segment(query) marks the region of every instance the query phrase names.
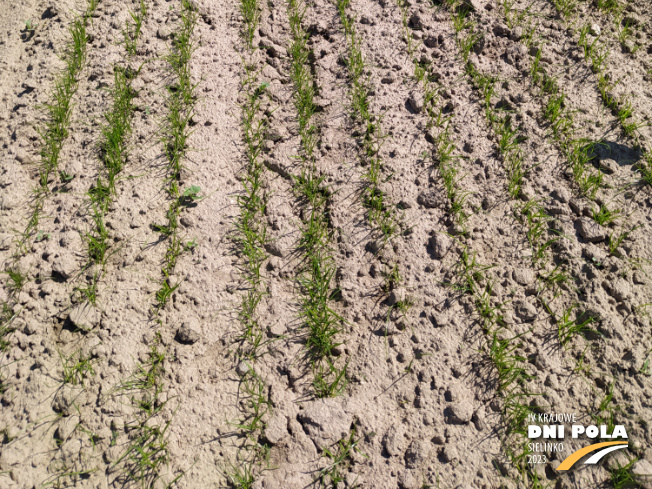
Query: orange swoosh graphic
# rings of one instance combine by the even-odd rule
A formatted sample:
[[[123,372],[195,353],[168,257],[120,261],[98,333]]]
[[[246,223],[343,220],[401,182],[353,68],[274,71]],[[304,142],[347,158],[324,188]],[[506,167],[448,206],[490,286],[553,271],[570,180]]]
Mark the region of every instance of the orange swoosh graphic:
[[[588,446],[578,450],[569,456],[558,466],[557,471],[563,471],[568,470],[580,459],[587,454],[602,448],[615,445],[627,445],[629,442],[618,441],[613,442],[605,442],[594,444]]]

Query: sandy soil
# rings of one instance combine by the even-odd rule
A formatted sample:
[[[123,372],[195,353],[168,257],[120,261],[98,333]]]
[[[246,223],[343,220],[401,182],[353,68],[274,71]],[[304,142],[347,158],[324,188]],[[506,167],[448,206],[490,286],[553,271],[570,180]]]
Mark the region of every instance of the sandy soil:
[[[467,0],[484,42],[470,54],[475,67],[500,77],[493,103],[509,108],[520,132],[526,170],[520,197],[511,199],[496,133],[485,117],[484,100],[466,75],[449,8],[416,1],[405,6],[416,52],[407,50],[400,7],[390,0],[351,0],[347,10],[354,19],[371,87],[370,110],[381,117],[386,139],[379,152],[385,177],[381,190],[395,211],[401,232],[382,248],[361,197],[365,174],[360,133],[350,111],[350,80],[343,60],[348,46],[334,1],[309,1],[303,22],[309,34],[310,65],[316,91],[317,167],[330,189],[328,205],[332,253],[336,267],[332,308],[345,320],[333,361],[346,368],[347,386],[339,396],[316,400],[301,313],[301,228],[306,210],[294,189],[300,143],[289,52],[292,37],[285,0],[264,1],[253,44],[259,48],[248,59],[242,36],[243,20],[237,2],[196,0],[195,45],[189,65],[197,96],[180,186],[199,185],[203,199],[181,210],[179,236],[198,245],[182,253],[169,282],[180,284],[164,309],[154,310],[168,243],[151,225],[165,222],[170,203],[162,128],[168,115],[172,76],[166,58],[180,22],[180,0],[148,0],[138,52],[128,60],[121,32],[137,2],[100,1],[88,28],[87,58],[74,96],[72,117],[58,167],[74,178],[68,183],[51,180],[37,232],[30,234],[25,250],[18,245],[33,209],[46,111],[74,17],[87,7],[79,2],[30,0],[0,7],[0,259],[4,272],[0,300],[5,307],[0,358],[0,487],[140,487],[375,488],[613,487],[612,470],[626,464],[636,486],[652,487],[652,267],[652,186],[640,182],[638,167],[652,142],[652,10],[645,0],[633,0],[625,15],[633,19],[635,52],[620,45],[613,19],[590,1],[580,1],[576,17],[602,27],[601,41],[611,50],[605,67],[618,97],[629,96],[640,127],[637,146],[601,99],[596,76],[584,59],[575,29],[558,16],[551,0],[515,1],[515,10],[529,8],[543,64],[567,94],[566,108],[574,114],[575,136],[600,141],[591,164],[604,169],[603,185],[593,200],[579,193],[566,159],[545,118],[543,96],[530,77],[532,57],[517,28],[507,27],[503,5],[495,0]],[[563,451],[545,450],[546,463],[526,464],[525,479],[508,454],[526,439],[509,431],[506,402],[491,355],[492,337],[484,327],[476,299],[457,287],[463,250],[487,268],[479,282],[492,284],[489,300],[503,311],[501,338],[512,338],[513,356],[524,374],[514,386],[531,413],[574,413],[583,425],[609,420],[626,427],[630,446],[605,458],[598,466],[582,466],[565,473],[554,470],[563,459],[592,440],[565,440]],[[268,236],[262,281],[265,291],[256,309],[266,342],[255,360],[266,411],[260,430],[247,432],[238,424],[248,412],[238,347],[242,333],[243,255],[234,238],[247,166],[242,120],[244,63],[252,63],[259,80],[269,83],[263,109],[271,127],[262,153]],[[84,237],[94,227],[88,195],[103,172],[97,150],[111,102],[114,66],[143,66],[132,84],[137,93],[129,155],[106,218],[111,250],[99,283],[95,307],[81,300],[78,290],[93,274]],[[424,88],[414,77],[414,56],[427,64],[450,117],[450,137],[459,150],[459,184],[468,195],[463,229],[454,219],[438,172],[436,150],[427,113],[416,102]],[[162,463],[138,480],[128,446],[142,434],[140,403],[148,396],[123,387],[150,359],[153,345],[166,356],[157,384],[156,415],[144,424],[166,429],[158,439]],[[557,240],[536,263],[519,209],[528,200],[537,200],[550,217],[544,235]],[[269,461],[254,464],[251,484],[238,486],[229,475],[246,466],[244,445],[267,446]],[[356,440],[355,448],[341,462],[342,482],[319,478],[341,440]],[[578,323],[591,317],[590,330],[561,346],[558,331],[564,310]],[[592,217],[601,204],[621,211],[614,223],[599,226]],[[66,382],[68,368],[79,359],[89,360],[83,383]],[[396,265],[403,279],[392,291],[384,289],[386,270]],[[545,278],[560,269],[570,278],[565,284],[547,288]],[[18,291],[8,271],[20,270],[28,280]],[[390,307],[394,296],[411,305],[403,315]],[[613,254],[608,245],[618,233],[631,231]]]

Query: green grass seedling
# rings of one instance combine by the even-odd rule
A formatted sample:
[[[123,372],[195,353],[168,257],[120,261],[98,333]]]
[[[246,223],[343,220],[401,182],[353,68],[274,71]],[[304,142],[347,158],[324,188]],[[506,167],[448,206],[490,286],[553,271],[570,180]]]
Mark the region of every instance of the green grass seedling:
[[[582,336],[587,332],[598,333],[593,329],[588,326],[595,322],[594,318],[590,317],[581,322],[576,319],[571,319],[572,312],[576,309],[577,305],[572,305],[562,313],[561,317],[557,318],[558,334],[558,338],[561,345],[565,347],[578,334]]]

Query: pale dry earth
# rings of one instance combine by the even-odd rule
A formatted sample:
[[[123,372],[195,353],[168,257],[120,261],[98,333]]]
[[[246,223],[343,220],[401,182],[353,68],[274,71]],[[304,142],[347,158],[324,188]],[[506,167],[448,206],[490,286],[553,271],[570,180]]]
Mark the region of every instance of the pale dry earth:
[[[501,76],[499,100],[515,112],[527,164],[522,200],[536,197],[554,219],[549,225],[563,237],[549,250],[550,263],[534,266],[524,227],[514,216],[518,201],[509,198],[495,136],[483,113],[483,101],[465,76],[449,12],[425,2],[410,2],[408,9],[419,56],[429,61],[452,111],[452,139],[462,155],[460,172],[470,215],[462,238],[451,216],[433,159],[426,115],[409,101],[420,89],[404,42],[400,8],[391,0],[352,0],[350,4],[373,88],[372,112],[381,114],[386,138],[380,152],[387,178],[382,190],[399,211],[403,233],[380,252],[360,198],[364,171],[350,114],[346,67],[341,59],[347,47],[334,3],[323,0],[308,3],[305,19],[318,98],[318,167],[333,192],[329,204],[339,295],[333,306],[346,322],[338,354],[347,365],[348,386],[340,396],[314,400],[311,372],[305,358],[298,283],[301,206],[292,188],[300,146],[287,51],[291,37],[285,1],[271,0],[263,4],[260,27],[254,37],[261,80],[268,82],[272,136],[265,149],[269,258],[263,269],[267,292],[257,307],[270,344],[255,364],[271,406],[260,441],[271,446],[268,470],[258,470],[254,488],[317,488],[319,471],[330,463],[323,450],[354,430],[360,441],[347,466],[344,487],[384,489],[521,487],[520,477],[506,457],[495,377],[474,302],[450,286],[460,258],[452,241],[462,242],[490,271],[493,301],[502,305],[509,331],[520,338],[517,351],[530,374],[527,391],[542,394],[527,400],[541,412],[575,413],[587,425],[612,384],[615,419],[627,427],[631,447],[597,466],[560,474],[553,469],[587,440],[567,443],[562,453],[548,453],[549,463],[532,466],[545,487],[611,487],[609,469],[636,457],[640,485],[652,486],[652,325],[648,307],[652,302],[652,187],[639,184],[635,165],[643,156],[600,100],[596,79],[581,55],[576,38],[555,15],[551,1],[515,2],[516,9],[529,7],[541,20],[535,35],[544,47],[544,65],[558,75],[576,117],[577,135],[601,140],[594,163],[609,169],[598,202],[623,209],[620,221],[588,238],[584,228],[596,203],[580,196],[566,169],[567,163],[543,117],[539,93],[529,78],[530,55],[506,21],[496,0],[470,0],[485,43],[472,57],[479,69]],[[198,96],[183,185],[198,185],[205,198],[181,212],[181,234],[199,245],[180,257],[173,279],[181,284],[154,322],[152,312],[166,246],[150,225],[164,221],[169,203],[165,188],[164,150],[160,135],[170,74],[163,59],[179,19],[177,0],[151,0],[135,61],[144,65],[133,86],[138,92],[131,152],[107,218],[113,250],[98,290],[98,304],[80,321],[75,290],[84,279],[87,250],[81,237],[92,225],[86,195],[101,172],[96,148],[113,81],[112,66],[125,61],[120,31],[135,4],[101,0],[89,29],[88,57],[74,100],[72,124],[61,155],[61,168],[76,177],[67,185],[53,184],[39,229],[47,238],[31,243],[18,265],[31,278],[16,299],[8,349],[0,355],[1,408],[0,488],[65,487],[139,487],[125,478],[120,465],[135,408],[117,388],[144,362],[157,334],[168,357],[163,379],[169,463],[153,487],[209,488],[230,486],[226,475],[238,460],[242,402],[235,350],[241,326],[237,319],[243,284],[240,259],[233,241],[244,160],[241,118],[243,64],[240,14],[236,2],[195,0],[199,14],[191,69]],[[55,75],[64,64],[57,57],[79,4],[31,0],[0,7],[0,264],[12,267],[17,240],[29,216],[32,190],[38,183],[39,133]],[[652,121],[652,12],[644,0],[637,0],[627,14],[636,18],[638,51],[632,55],[606,36],[612,51],[606,66],[620,93],[631,96],[638,119]],[[595,318],[595,331],[563,348],[558,342],[556,324],[538,299],[540,279],[561,262],[572,278],[554,304],[555,312],[571,308]],[[403,279],[401,290],[412,304],[404,317],[389,317],[382,270],[387,263],[398,263]],[[63,382],[63,359],[78,351],[92,359],[93,374],[77,387]],[[635,229],[612,257],[606,237],[619,227]],[[610,20],[585,0],[580,14],[609,31]],[[652,146],[652,128],[641,127],[641,142]],[[3,279],[0,301],[10,301],[10,292]],[[37,24],[34,35],[25,26],[28,19]]]

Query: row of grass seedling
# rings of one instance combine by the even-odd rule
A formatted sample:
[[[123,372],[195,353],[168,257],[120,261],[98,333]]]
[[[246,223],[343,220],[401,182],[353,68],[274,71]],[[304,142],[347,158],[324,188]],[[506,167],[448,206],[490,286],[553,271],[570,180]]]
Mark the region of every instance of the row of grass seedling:
[[[527,444],[526,422],[528,415],[536,409],[529,403],[536,394],[530,391],[528,383],[533,377],[528,371],[526,358],[518,352],[524,344],[522,338],[525,333],[515,334],[510,331],[504,319],[504,304],[496,303],[492,293],[492,280],[488,272],[493,267],[479,263],[476,254],[458,242],[459,260],[454,268],[458,280],[450,285],[462,294],[471,297],[483,334],[482,351],[487,355],[492,373],[491,377],[496,394],[502,401],[501,417],[503,422],[501,441],[506,454],[519,473],[527,487],[539,488],[543,486],[537,475],[526,462],[529,451]]]
[[[568,96],[560,87],[555,77],[550,75],[542,65],[542,50],[533,37],[534,30],[531,26],[527,29],[530,34],[521,40],[536,54],[530,54],[530,77],[534,88],[542,101],[542,112],[554,139],[567,161],[574,180],[581,194],[599,207],[593,210],[592,216],[599,225],[615,224],[615,218],[623,213],[617,208],[610,208],[609,203],[595,201],[599,190],[606,185],[602,171],[593,165],[596,147],[602,142],[575,136],[575,126],[574,111],[568,106]],[[611,255],[619,255],[618,249],[620,245],[635,229],[614,229],[610,235],[608,246]],[[648,151],[638,166],[643,181],[652,181],[652,154]],[[508,17],[509,13],[506,9],[504,16]]]
[[[511,114],[503,109],[497,109],[493,102],[496,97],[498,77],[480,72],[469,58],[469,51],[464,48],[479,39],[475,31],[475,21],[471,17],[471,12],[455,2],[449,2],[457,41],[462,54],[466,73],[480,96],[487,121],[493,130],[498,150],[506,164],[506,172],[509,181],[507,187],[508,192],[514,200],[519,197],[524,171],[523,167],[524,155],[520,145],[525,138],[519,135],[517,128],[512,128]],[[551,237],[550,223],[552,218],[537,199],[534,197],[524,203],[515,203],[515,216],[524,228],[532,253],[532,263],[543,271],[550,260],[547,251],[562,237],[558,236]],[[565,309],[561,315],[555,314],[551,307],[553,302],[560,294],[559,287],[571,280],[561,263],[550,273],[537,276],[541,286],[537,295],[541,304],[558,326],[558,335],[560,344],[565,347],[570,340],[578,334],[583,334],[589,329],[587,325],[593,322],[593,317],[580,322],[570,317],[575,305]],[[545,298],[546,291],[550,291],[551,297]]]
[[[490,267],[478,263],[475,255],[462,246],[457,269],[459,280],[454,286],[463,293],[471,295],[485,335],[485,349],[496,374],[496,391],[503,399],[503,419],[505,426],[503,441],[507,454],[527,484],[533,487],[542,487],[538,477],[526,464],[527,448],[527,436],[523,428],[525,419],[532,410],[529,401],[532,395],[525,384],[531,377],[526,368],[526,359],[516,352],[521,345],[521,335],[514,335],[509,332],[502,316],[502,304],[496,305],[492,299],[492,286],[485,273]],[[497,137],[497,144],[506,164],[506,170],[509,180],[508,191],[512,197],[518,196],[524,171],[522,165],[524,157],[520,149],[517,130],[512,128],[509,116],[498,112],[491,103],[497,79],[480,73],[469,61],[470,51],[480,37],[474,30],[474,23],[467,18],[468,10],[460,9],[457,2],[447,2],[453,13],[453,24],[457,34],[468,29],[458,37],[458,45],[463,56],[467,73],[481,94],[485,104],[485,114]],[[538,202],[530,201],[523,206],[520,218],[525,221],[527,236],[533,250],[533,261],[541,264],[546,256],[545,252],[555,240],[547,240],[549,217]],[[558,272],[555,277],[565,276]],[[550,284],[558,284],[554,279]]]
[[[240,0],[240,10],[243,21],[240,34],[243,42],[242,58],[244,71],[242,83],[243,102],[241,106],[245,163],[240,180],[244,188],[237,200],[239,213],[234,234],[236,253],[241,257],[240,274],[245,284],[238,315],[242,328],[237,355],[241,376],[238,396],[242,396],[242,418],[234,424],[242,433],[243,442],[239,446],[235,461],[228,463],[223,470],[231,486],[238,489],[248,489],[254,484],[257,473],[268,459],[269,449],[267,444],[259,442],[264,430],[264,418],[270,408],[265,382],[256,371],[255,362],[261,354],[260,349],[266,344],[264,327],[260,323],[258,307],[266,292],[266,284],[262,273],[264,262],[269,258],[265,246],[269,241],[266,222],[267,196],[265,192],[265,167],[261,159],[269,122],[266,112],[266,89],[268,84],[259,80],[259,70],[255,58],[258,48],[253,45],[254,32],[258,29],[261,12],[261,6],[258,0]]]
[[[173,419],[171,416],[166,420],[163,414],[171,400],[164,396],[164,385],[163,378],[168,354],[162,347],[159,333],[158,332],[145,360],[138,364],[134,373],[126,380],[117,385],[108,395],[122,400],[127,399],[126,404],[131,405],[134,415],[133,420],[124,424],[123,430],[115,427],[110,446],[121,446],[120,456],[112,463],[116,475],[115,483],[124,486],[134,483],[142,488],[160,487],[173,487],[184,473],[177,474],[171,481],[165,480],[169,460],[168,431]],[[121,436],[126,436],[126,441],[122,442]]]
[[[169,464],[168,433],[173,417],[163,416],[170,401],[164,395],[164,375],[168,354],[162,347],[161,334],[157,332],[146,359],[140,362],[132,375],[113,389],[111,396],[127,397],[133,407],[134,419],[123,427],[127,438],[120,456],[113,464],[118,474],[115,482],[124,485],[134,483],[142,487],[173,486],[184,474],[172,475],[172,481],[166,480],[166,468]],[[175,81],[168,88],[169,95],[167,104],[168,112],[162,131],[167,161],[167,190],[171,203],[166,214],[167,224],[152,226],[169,241],[162,270],[164,277],[161,287],[156,293],[157,307],[156,312],[163,307],[179,284],[171,285],[169,281],[179,255],[189,246],[183,244],[177,230],[181,207],[199,199],[199,188],[193,186],[182,192],[179,187],[183,159],[188,148],[187,144],[195,100],[194,90],[196,86],[192,84],[189,63],[194,49],[193,34],[198,14],[189,0],[181,0],[180,24],[173,36],[173,44],[166,58]],[[137,19],[146,10],[142,3],[140,13],[132,14],[133,25],[127,24],[124,34],[126,47],[129,52],[137,52],[137,45],[126,40],[134,40],[142,25]],[[115,431],[112,444],[119,443],[121,433]]]
[[[98,157],[102,165],[98,177],[87,194],[89,209],[93,224],[92,229],[81,235],[88,248],[88,262],[85,267],[85,271],[90,271],[90,283],[76,288],[83,298],[95,306],[96,301],[97,284],[105,269],[106,262],[110,254],[108,229],[105,223],[105,216],[116,193],[116,180],[127,162],[132,119],[135,108],[133,101],[138,94],[132,87],[132,82],[140,70],[133,70],[129,56],[125,66],[117,64],[113,67],[114,85],[110,91],[111,105],[103,117],[103,125],[97,151]],[[58,352],[63,366],[62,382],[84,388],[87,380],[95,375],[92,357],[85,355],[80,349],[69,353]],[[135,54],[142,23],[147,12],[145,4],[141,2],[139,12],[130,14],[134,23],[138,25],[137,29],[130,30],[133,36],[125,39],[125,49],[128,55]],[[75,483],[80,481],[88,472],[79,472],[63,466],[50,482],[44,483],[45,486],[57,487],[65,480]],[[94,445],[94,434],[84,428],[81,423],[76,428],[77,433],[86,432]],[[125,472],[135,480],[139,480],[129,469]],[[61,445],[67,440],[57,440],[57,446]],[[142,447],[146,453],[147,447]]]
[[[624,134],[634,142],[636,147],[643,153],[643,159],[636,165],[640,175],[640,182],[652,184],[652,148],[644,148],[641,142],[640,129],[649,125],[648,123],[636,120],[633,103],[627,96],[616,97],[613,92],[620,80],[612,81],[604,70],[610,53],[608,47],[601,41],[602,33],[594,35],[591,24],[587,22],[576,28],[578,20],[572,21],[576,11],[575,4],[570,8],[560,0],[550,0],[560,16],[564,20],[568,28],[578,36],[577,42],[581,49],[586,60],[597,79],[598,90],[604,104],[618,120]],[[620,44],[625,46],[632,33],[631,26],[623,21],[625,5],[615,0],[598,0],[597,7],[603,12],[613,15],[616,23],[619,27],[618,36]]]
[[[93,223],[92,229],[82,235],[87,246],[89,258],[85,270],[89,272],[90,284],[76,288],[87,301],[94,305],[96,304],[98,282],[104,272],[107,259],[111,256],[109,234],[105,221],[105,216],[116,194],[116,181],[128,161],[132,128],[132,120],[135,109],[134,100],[139,94],[132,86],[133,80],[139,75],[140,68],[134,69],[129,62],[124,66],[117,64],[113,66],[114,84],[111,93],[112,106],[104,116],[104,126],[101,132],[101,138],[98,148],[98,156],[102,164],[102,169],[96,181],[87,194],[89,201],[88,207]],[[130,12],[133,23],[126,24],[124,45],[128,55],[135,55],[142,24],[147,12],[146,4],[142,0],[138,12]]]
[[[578,336],[586,338],[587,333],[598,334],[593,327],[598,318],[577,311],[579,304],[572,304],[559,314],[554,313],[551,308],[551,302],[560,294],[559,287],[568,287],[572,280],[559,264],[551,272],[539,277],[541,283],[552,291],[552,299],[548,301],[539,295],[539,299],[548,313],[554,318],[557,328],[557,339],[563,348],[568,349],[572,340]],[[605,396],[590,415],[597,424],[606,424],[611,430],[615,424],[614,416],[620,409],[611,405],[615,380],[607,390]],[[554,80],[549,77],[540,67],[541,49],[532,59],[531,74],[534,82],[544,94],[546,93],[552,97],[559,91]],[[571,131],[573,123],[572,116],[556,112],[558,99],[566,97],[560,94],[552,104],[548,103],[545,108],[549,122],[557,122],[553,129],[557,137]],[[610,470],[613,487],[624,487],[629,483],[638,484],[631,474],[631,468],[636,459],[627,464]],[[606,205],[601,204],[598,210],[593,209],[593,218],[599,225],[606,225],[614,221],[621,212],[609,210]],[[632,230],[616,235],[612,233],[609,244],[610,253],[615,254],[618,247]],[[584,364],[584,354],[591,345],[586,345],[573,371],[589,377],[590,366]],[[529,35],[525,40],[529,47],[532,43],[532,28]],[[509,19],[510,10],[503,4],[505,16]],[[520,22],[529,13],[525,10],[522,16],[517,16]],[[558,114],[557,121],[550,118]]]
[[[552,309],[552,302],[560,296],[562,287],[568,288],[572,281],[562,262],[551,271],[543,272],[539,275],[540,291],[538,295],[539,301],[556,323],[559,343],[562,347],[567,348],[572,339],[578,336],[584,337],[587,332],[596,333],[590,326],[595,322],[596,318],[574,313],[578,305],[572,304],[556,314]],[[539,247],[533,247],[535,261],[543,266],[547,260],[543,252],[558,240],[560,236],[544,241],[549,232],[547,224],[552,219],[536,199],[531,199],[520,208],[520,220],[528,227],[527,236],[530,243],[539,242]],[[541,50],[539,49],[532,59],[531,75],[535,84],[539,85],[541,93],[547,93],[552,97],[558,90],[555,83],[540,67]],[[592,218],[602,227],[614,222],[622,213],[618,210],[611,210],[604,204],[600,204],[599,208],[593,208]],[[559,114],[554,121],[559,123],[553,126],[553,131],[558,137],[572,130],[573,122],[570,115]],[[618,234],[612,233],[609,246],[611,254],[615,254],[618,247],[631,231]],[[478,85],[484,90],[485,76],[473,73]],[[530,27],[530,34],[525,40],[527,47],[533,45],[532,30]],[[511,12],[508,5],[503,5],[505,18],[509,20]],[[546,116],[551,123],[550,101],[543,109],[549,112]],[[550,290],[551,297],[547,298],[541,293],[545,290]],[[520,23],[525,16],[518,16]]]
[[[58,171],[60,154],[64,143],[68,136],[74,104],[72,99],[78,88],[79,76],[86,62],[88,37],[87,30],[91,18],[100,0],[88,0],[85,12],[74,19],[72,24],[68,29],[70,38],[63,50],[62,57],[66,65],[56,78],[49,102],[44,105],[46,120],[44,127],[39,128],[39,132],[42,142],[40,153],[39,174],[39,184],[35,189],[32,210],[25,230],[20,241],[20,252],[24,252],[30,238],[38,230],[39,222],[45,199],[49,191],[49,183],[53,173]],[[64,184],[67,180],[65,174],[60,171],[59,176]]]
[[[634,42],[630,42],[635,35],[633,21],[625,15],[628,2],[622,2],[618,0],[597,0],[590,3],[606,16],[610,16],[615,26],[617,39],[619,43],[625,51],[633,55],[641,48],[641,44]],[[578,11],[578,0],[550,0],[553,5],[561,17],[568,22]]]
[[[401,12],[403,32],[403,38],[407,46],[407,51],[413,62],[415,80],[422,85],[424,92],[424,107],[428,120],[427,128],[431,133],[433,144],[435,148],[434,154],[435,164],[448,198],[450,211],[459,225],[463,225],[468,216],[464,205],[471,192],[465,191],[462,182],[465,175],[461,173],[461,163],[462,158],[451,136],[453,114],[447,104],[440,103],[443,88],[438,82],[436,76],[432,73],[430,63],[425,63],[415,56],[417,47],[409,27],[409,7],[406,0],[396,0]]]
[[[634,113],[631,101],[626,97],[615,97],[612,93],[619,81],[611,82],[605,71],[605,65],[609,55],[609,50],[601,41],[601,36],[591,36],[591,26],[587,23],[580,28],[578,32],[578,43],[581,48],[586,61],[590,63],[591,69],[596,76],[598,81],[598,88],[604,105],[609,108],[618,119],[624,134],[636,142],[637,147],[641,147],[639,129],[647,125],[646,123],[638,122],[634,119]]]
[[[371,108],[372,102],[371,98],[372,90],[369,77],[366,73],[368,65],[361,49],[361,39],[355,28],[355,18],[346,13],[351,0],[338,0],[336,5],[347,45],[346,62],[348,73],[351,117],[354,129],[353,134],[358,136],[361,149],[359,153],[362,165],[368,168],[363,175],[363,189],[362,202],[367,212],[368,221],[376,238],[382,241],[381,250],[386,246],[392,246],[392,240],[400,230],[396,206],[392,205],[382,188],[381,184],[392,178],[384,168],[381,156],[381,147],[387,136],[382,131],[382,115],[373,113]],[[402,280],[398,263],[385,264],[386,270],[384,274],[385,280],[383,288],[386,293],[399,286]],[[391,306],[387,314],[389,320],[392,316],[392,312],[396,311],[403,317],[410,305],[409,299],[399,301]]]
[[[7,276],[6,287],[8,294],[8,299],[0,305],[2,309],[0,316],[0,342],[12,330],[11,323],[16,316],[14,309],[16,305],[15,297],[19,294],[28,279],[26,272],[20,270],[19,259],[28,251],[29,241],[36,233],[35,242],[44,239],[48,236],[38,229],[46,197],[50,193],[49,184],[52,175],[58,170],[60,154],[64,143],[68,136],[74,104],[73,97],[77,90],[80,73],[85,65],[88,39],[87,30],[91,18],[100,0],[88,0],[85,11],[74,19],[68,30],[69,36],[61,56],[66,66],[56,75],[49,101],[43,107],[46,117],[45,124],[38,129],[41,140],[40,159],[38,167],[39,181],[34,190],[30,213],[26,227],[20,237],[11,263],[4,272]],[[63,182],[67,181],[65,175],[60,174]]]
[[[481,37],[471,16],[471,11],[458,3],[450,1],[448,5],[452,14],[452,20],[458,46],[461,53],[466,74],[479,95],[487,121],[494,134],[495,144],[503,160],[508,181],[507,191],[514,200],[520,197],[523,178],[529,169],[524,166],[525,156],[521,144],[526,138],[514,124],[511,111],[503,107],[498,108],[494,101],[498,96],[499,76],[481,72],[470,59],[470,52]],[[533,198],[515,209],[516,218],[525,228],[527,237],[532,253],[532,260],[534,264],[541,266],[547,261],[547,251],[559,238],[549,238],[549,223],[552,219],[538,200]]]
[[[450,285],[461,294],[470,296],[484,336],[483,349],[490,363],[496,394],[501,398],[503,406],[502,415],[504,429],[501,438],[506,453],[528,487],[543,487],[538,477],[526,463],[528,453],[525,421],[533,409],[529,402],[534,394],[529,391],[527,384],[532,377],[526,369],[527,360],[517,352],[521,347],[523,334],[517,335],[510,332],[503,317],[504,304],[497,304],[492,293],[492,282],[488,272],[493,266],[480,264],[475,253],[458,240],[456,246],[460,257],[454,268],[457,279]],[[469,19],[458,11],[458,1],[446,2],[453,14],[453,23],[457,33],[469,28],[470,32],[467,36],[458,38],[458,45],[462,53],[465,64],[468,64],[469,53],[478,38]],[[509,143],[503,149],[514,151],[514,145],[518,144],[510,123],[491,111],[486,113],[490,122],[509,133],[506,137]],[[519,151],[514,153],[516,167],[508,187],[510,194],[517,194],[520,187],[522,156]],[[427,68],[415,59],[415,73],[426,88],[426,100],[433,100],[438,95],[429,96],[429,81]],[[453,144],[449,139],[446,145],[437,145],[436,150],[440,160]],[[437,120],[442,114],[427,107],[432,125],[437,126]],[[483,87],[489,95],[484,100],[489,103],[493,88],[487,78]],[[450,126],[453,115],[449,114],[446,121],[446,133],[450,132]]]
[[[240,308],[239,319],[243,326],[241,341],[240,355],[254,360],[258,355],[258,349],[264,341],[265,331],[259,324],[256,310],[266,290],[262,273],[264,262],[269,258],[265,246],[269,241],[266,223],[267,196],[265,190],[265,166],[260,158],[264,149],[269,120],[265,112],[267,96],[266,90],[268,83],[259,80],[259,70],[254,59],[257,48],[252,45],[253,35],[259,24],[261,7],[258,0],[241,0],[240,9],[244,21],[241,31],[244,46],[242,92],[244,96],[244,101],[241,106],[245,163],[241,178],[243,191],[237,200],[239,212],[234,238],[238,252],[242,259],[241,275],[247,285]]]
[[[319,132],[315,119],[316,106],[314,100],[316,88],[310,65],[311,52],[308,43],[310,36],[303,26],[306,4],[301,0],[289,0],[287,10],[291,34],[291,42],[288,50],[290,58],[290,76],[294,89],[294,98],[300,141],[298,160],[300,167],[299,175],[293,176],[293,186],[301,204],[301,234],[299,244],[302,255],[298,280],[302,296],[300,305],[302,325],[306,332],[307,358],[312,367],[314,376],[313,382],[314,392],[317,397],[327,397],[339,394],[346,386],[346,366],[340,366],[335,357],[335,350],[341,344],[337,336],[342,332],[345,321],[332,307],[336,294],[334,283],[336,267],[332,245],[332,233],[329,214],[329,200],[331,192],[325,182],[325,176],[319,172],[316,162],[316,148]]]
[[[197,84],[193,83],[190,67],[190,61],[195,48],[193,33],[198,17],[197,12],[189,0],[181,0],[181,25],[174,35],[171,48],[166,58],[174,80],[168,87],[167,115],[163,124],[162,137],[167,164],[166,190],[170,203],[167,211],[165,224],[152,224],[153,229],[161,234],[161,239],[168,243],[162,268],[163,281],[155,296],[156,312],[163,308],[180,285],[172,282],[172,275],[179,257],[184,251],[194,249],[195,241],[185,242],[178,229],[181,209],[200,199],[200,188],[192,185],[181,191],[180,184],[183,161],[188,150],[188,140],[192,132],[192,121],[196,99],[195,91]]]

